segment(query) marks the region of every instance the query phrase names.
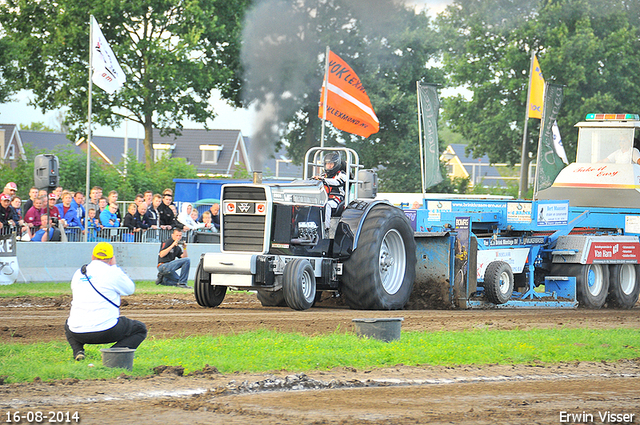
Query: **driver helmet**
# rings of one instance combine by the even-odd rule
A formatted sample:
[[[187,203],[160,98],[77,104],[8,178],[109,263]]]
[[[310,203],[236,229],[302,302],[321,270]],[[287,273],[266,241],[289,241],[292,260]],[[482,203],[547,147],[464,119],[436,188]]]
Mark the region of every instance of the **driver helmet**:
[[[332,152],[325,155],[324,160],[324,169],[327,176],[331,178],[337,174],[341,169],[342,165],[342,161],[339,152]],[[327,166],[330,162],[332,165],[329,169]]]

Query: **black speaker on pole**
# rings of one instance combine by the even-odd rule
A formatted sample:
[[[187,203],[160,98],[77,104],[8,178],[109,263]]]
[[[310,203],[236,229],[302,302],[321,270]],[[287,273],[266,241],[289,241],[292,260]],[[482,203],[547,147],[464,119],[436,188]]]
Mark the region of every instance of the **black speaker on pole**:
[[[58,186],[59,177],[58,164],[58,158],[52,154],[42,154],[36,156],[34,160],[34,186],[40,189],[52,189]]]

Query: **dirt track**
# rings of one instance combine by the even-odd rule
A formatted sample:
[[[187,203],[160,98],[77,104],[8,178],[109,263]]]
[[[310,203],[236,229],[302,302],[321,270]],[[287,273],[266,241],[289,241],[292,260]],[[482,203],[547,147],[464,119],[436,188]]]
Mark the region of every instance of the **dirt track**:
[[[409,367],[402,365],[386,369],[358,370],[347,368],[298,375],[286,371],[270,374],[222,375],[212,368],[204,370],[197,376],[181,377],[171,370],[153,378],[133,379],[124,376],[116,380],[104,381],[13,384],[0,386],[0,414],[16,411],[78,410],[82,423],[127,423],[164,424],[168,423],[285,424],[347,423],[362,424],[449,423],[588,423],[603,423],[599,415],[607,412],[634,415],[628,422],[640,423],[640,359],[613,363],[579,363],[524,366]],[[260,328],[315,334],[352,330],[352,318],[373,317],[403,317],[402,331],[417,330],[571,328],[640,328],[640,307],[629,310],[567,310],[473,311],[407,310],[392,312],[367,312],[347,310],[328,298],[309,311],[298,312],[283,308],[262,308],[253,295],[235,294],[228,296],[220,308],[206,309],[197,306],[190,292],[173,296],[130,296],[122,314],[146,322],[150,335],[159,338],[192,334],[220,334]],[[0,299],[0,339],[3,343],[63,340],[62,326],[68,314],[70,298],[55,299]],[[586,420],[560,416],[586,412]]]

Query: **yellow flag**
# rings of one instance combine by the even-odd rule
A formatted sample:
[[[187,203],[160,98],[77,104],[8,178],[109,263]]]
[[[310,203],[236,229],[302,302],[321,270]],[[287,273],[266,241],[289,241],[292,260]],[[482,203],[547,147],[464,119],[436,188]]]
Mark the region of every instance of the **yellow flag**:
[[[533,59],[532,70],[530,77],[529,94],[529,104],[528,117],[542,119],[543,103],[543,95],[545,83],[537,57],[534,55]]]

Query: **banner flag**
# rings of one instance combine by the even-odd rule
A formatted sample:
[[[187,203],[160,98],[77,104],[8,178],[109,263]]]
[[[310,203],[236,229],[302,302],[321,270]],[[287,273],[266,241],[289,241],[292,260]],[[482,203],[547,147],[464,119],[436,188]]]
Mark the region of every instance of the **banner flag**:
[[[541,119],[543,111],[543,98],[545,83],[537,57],[533,55],[532,71],[530,76],[529,95],[529,106],[528,117]]]
[[[564,149],[561,137],[558,126],[556,121],[553,125],[552,129],[553,137],[553,142],[555,151],[565,164],[569,164],[566,153]]]
[[[439,183],[443,180],[440,169],[437,123],[440,103],[435,85],[424,85],[418,84],[418,95],[420,108],[419,113],[421,117],[421,121],[424,131],[423,137],[424,141],[424,190]]]
[[[337,129],[364,137],[368,136],[379,131],[379,122],[364,88],[356,74],[340,57],[329,50],[328,78],[327,118]],[[319,117],[323,119],[324,99],[324,82],[319,109]]]
[[[11,234],[0,235],[0,269],[3,273],[0,273],[0,285],[6,285],[13,284],[17,279],[20,272],[17,257],[16,233],[9,233]]]
[[[112,94],[119,90],[123,86],[126,81],[126,77],[115,56],[111,48],[103,35],[97,22],[93,16],[91,24],[93,34],[92,41],[93,56],[92,61],[93,72],[92,77],[92,82],[108,93]]]
[[[552,128],[557,119],[563,99],[563,87],[555,84],[545,83],[545,96],[538,148],[536,176],[536,193],[551,186],[557,176],[564,167],[563,161],[554,148],[553,132]]]

